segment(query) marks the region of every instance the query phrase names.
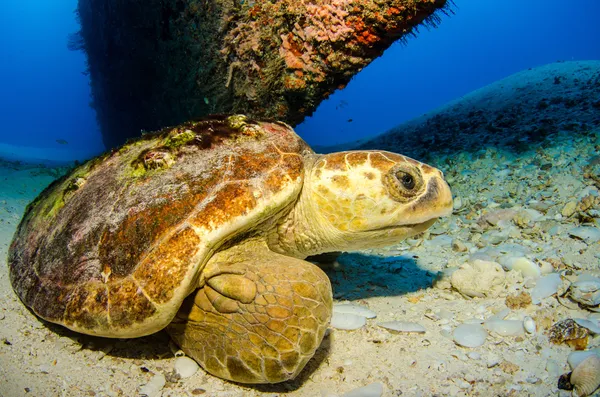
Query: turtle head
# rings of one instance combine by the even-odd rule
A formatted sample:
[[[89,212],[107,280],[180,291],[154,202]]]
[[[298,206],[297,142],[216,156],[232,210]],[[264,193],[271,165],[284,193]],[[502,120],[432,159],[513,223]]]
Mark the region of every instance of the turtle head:
[[[452,210],[452,197],[450,189],[440,170],[401,155],[382,151],[354,151],[320,155],[307,165],[302,195],[292,215],[294,219],[288,222],[286,231],[293,230],[293,248],[298,251],[308,251],[306,255],[337,250],[354,250],[389,245],[426,230],[439,217],[449,215]]]

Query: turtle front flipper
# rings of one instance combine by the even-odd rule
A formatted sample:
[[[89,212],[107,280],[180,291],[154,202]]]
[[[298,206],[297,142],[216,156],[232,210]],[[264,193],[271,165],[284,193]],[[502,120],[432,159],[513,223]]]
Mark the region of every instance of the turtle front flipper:
[[[201,287],[187,297],[173,322],[166,328],[170,335],[186,354],[198,361],[207,372],[219,377],[242,383],[277,383],[296,377],[319,347],[331,317],[332,300],[331,285],[323,271],[311,263],[271,252],[263,245],[258,243],[237,246],[215,255],[204,270],[200,282]]]

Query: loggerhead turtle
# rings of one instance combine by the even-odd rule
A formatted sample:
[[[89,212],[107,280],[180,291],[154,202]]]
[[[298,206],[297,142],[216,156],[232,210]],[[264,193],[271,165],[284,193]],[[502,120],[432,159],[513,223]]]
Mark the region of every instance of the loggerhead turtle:
[[[397,154],[380,151],[343,152],[324,155],[315,154],[285,123],[256,121],[237,115],[217,116],[149,134],[78,167],[46,188],[28,207],[11,243],[8,260],[12,286],[22,301],[40,317],[81,333],[106,337],[129,338],[151,334],[164,328],[182,349],[212,375],[243,383],[276,383],[296,377],[321,343],[332,313],[331,283],[321,269],[302,259],[313,254],[388,245],[427,229],[439,217],[452,212],[451,192],[439,170]]]

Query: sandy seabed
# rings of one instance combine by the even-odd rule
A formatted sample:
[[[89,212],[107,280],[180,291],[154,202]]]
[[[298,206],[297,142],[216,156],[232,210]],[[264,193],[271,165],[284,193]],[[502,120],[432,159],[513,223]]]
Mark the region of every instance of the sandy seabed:
[[[368,307],[378,315],[363,327],[353,331],[331,329],[317,353],[297,380],[275,385],[247,387],[220,380],[200,370],[185,380],[173,376],[174,354],[166,333],[130,340],[105,339],[81,335],[39,320],[23,306],[11,289],[5,258],[12,235],[26,206],[55,176],[51,168],[18,165],[8,162],[0,164],[0,396],[134,396],[157,374],[163,374],[168,382],[155,396],[335,396],[378,381],[383,385],[383,396],[567,396],[571,393],[557,389],[558,376],[570,371],[567,361],[571,346],[550,343],[546,330],[558,321],[571,318],[585,318],[597,322],[600,316],[566,297],[548,296],[538,304],[526,303],[515,306],[510,298],[529,294],[538,282],[535,277],[525,277],[518,270],[503,271],[504,281],[496,292],[469,298],[450,285],[435,282],[441,270],[461,267],[477,258],[506,264],[509,257],[526,257],[544,272],[561,272],[567,275],[600,276],[600,232],[595,224],[600,208],[600,130],[592,129],[577,134],[559,130],[533,145],[524,144],[518,152],[482,146],[480,150],[438,156],[433,164],[443,169],[456,199],[454,214],[439,221],[425,234],[388,248],[343,254],[335,264],[326,266],[337,302],[350,302]],[[511,306],[507,319],[523,320],[527,315],[536,322],[536,332],[504,337],[490,331],[482,346],[471,348],[460,347],[452,338],[452,331],[462,323],[482,322],[507,308]],[[376,325],[388,321],[416,322],[425,327],[426,333],[394,333]],[[600,347],[600,339],[591,334],[587,347]],[[583,225],[589,233],[577,237],[572,230]]]

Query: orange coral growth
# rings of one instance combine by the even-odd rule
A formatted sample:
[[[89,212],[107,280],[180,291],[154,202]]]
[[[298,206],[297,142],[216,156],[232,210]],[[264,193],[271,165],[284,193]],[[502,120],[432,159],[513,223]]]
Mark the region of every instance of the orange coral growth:
[[[374,33],[372,28],[366,25],[362,19],[358,17],[354,17],[352,21],[348,23],[350,27],[354,30],[356,39],[358,42],[364,45],[371,46],[376,43],[381,39]]]
[[[302,79],[294,76],[288,75],[284,77],[284,85],[287,90],[301,90],[305,88],[306,88],[306,82]]]

